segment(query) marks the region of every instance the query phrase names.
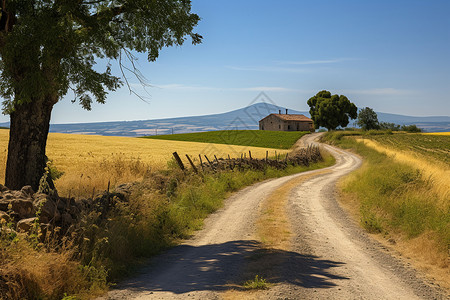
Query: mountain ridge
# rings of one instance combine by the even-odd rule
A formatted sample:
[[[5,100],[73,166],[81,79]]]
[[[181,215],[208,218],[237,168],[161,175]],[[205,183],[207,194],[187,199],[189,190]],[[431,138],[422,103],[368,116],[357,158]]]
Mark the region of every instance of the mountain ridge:
[[[286,108],[265,102],[260,102],[238,109],[223,113],[198,116],[180,117],[148,120],[126,121],[97,122],[89,123],[50,124],[50,132],[81,134],[92,134],[110,136],[140,136],[162,134],[196,132],[217,130],[246,129],[255,130],[259,128],[258,121],[271,113],[286,113]],[[426,131],[435,132],[450,131],[450,116],[435,116],[419,117],[377,112],[378,118],[380,122],[388,122],[403,125],[415,124]],[[288,114],[302,114],[309,117],[311,115],[306,111],[299,111],[288,108]],[[9,126],[8,122],[0,124],[0,126]],[[353,121],[349,124],[352,125]]]

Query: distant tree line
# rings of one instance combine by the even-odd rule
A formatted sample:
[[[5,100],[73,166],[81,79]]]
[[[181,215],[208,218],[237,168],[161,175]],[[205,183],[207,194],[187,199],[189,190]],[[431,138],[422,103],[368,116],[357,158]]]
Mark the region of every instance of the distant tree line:
[[[328,91],[322,90],[308,100],[307,103],[310,108],[310,114],[316,129],[323,127],[327,128],[327,130],[334,130],[339,127],[344,128],[349,124],[349,119],[357,119],[356,124],[364,130],[388,130],[395,131],[418,132],[423,131],[415,125],[399,125],[394,123],[384,122],[379,122],[375,111],[368,107],[363,108],[358,111],[356,105],[349,101],[347,97],[343,95],[333,95]]]
[[[359,110],[357,121],[356,124],[364,130],[387,130],[396,131],[417,132],[421,132],[423,131],[414,124],[410,125],[401,125],[393,123],[387,122],[379,122],[377,116],[376,112],[372,109],[368,107]]]

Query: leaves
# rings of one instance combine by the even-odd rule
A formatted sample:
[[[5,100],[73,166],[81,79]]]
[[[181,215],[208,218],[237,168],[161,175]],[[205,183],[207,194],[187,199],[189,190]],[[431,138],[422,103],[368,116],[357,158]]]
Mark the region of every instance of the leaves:
[[[333,130],[340,126],[345,128],[349,122],[349,118],[354,119],[357,117],[357,107],[349,101],[347,97],[343,95],[333,95],[328,91],[324,90],[319,92],[314,96],[309,99],[307,103],[310,107],[310,114],[317,130],[321,126],[331,130]]]
[[[95,67],[97,58],[118,60],[122,51],[147,52],[149,61],[156,60],[162,48],[175,45],[183,45],[187,36],[191,37],[193,45],[201,42],[202,37],[192,31],[201,18],[190,12],[192,3],[188,0],[95,0],[66,1],[34,0],[12,0],[6,2],[5,11],[14,15],[16,19],[15,25],[8,32],[0,30],[0,94],[4,99],[4,110],[7,114],[14,110],[14,106],[31,102],[44,97],[49,94],[56,95],[58,99],[67,94],[70,88],[74,93],[75,97],[84,108],[89,110],[93,101],[105,103],[107,91],[113,91],[122,85],[120,78],[111,74],[111,69],[109,64],[104,71],[100,71]],[[132,73],[138,70],[132,69]]]

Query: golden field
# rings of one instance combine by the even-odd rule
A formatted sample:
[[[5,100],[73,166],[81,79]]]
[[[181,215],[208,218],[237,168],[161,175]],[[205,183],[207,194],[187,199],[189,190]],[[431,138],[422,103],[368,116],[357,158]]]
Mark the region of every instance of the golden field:
[[[435,160],[433,158],[420,155],[416,152],[391,148],[369,139],[358,139],[356,140],[363,143],[367,146],[381,153],[384,153],[398,161],[421,171],[424,177],[430,180],[435,190],[440,197],[441,203],[437,204],[443,207],[448,205],[448,199],[450,199],[450,181],[448,180],[450,177],[450,170],[447,164],[443,164],[441,161]]]
[[[434,132],[432,133],[422,133],[425,135],[450,135],[450,132]]]
[[[185,154],[190,155],[198,165],[198,154],[205,154],[210,158],[227,156],[238,157],[243,153],[251,151],[252,157],[259,158],[265,157],[267,150],[273,156],[275,149],[255,147],[175,141],[121,137],[112,137],[85,135],[50,133],[47,144],[47,155],[59,172],[60,170],[65,174],[55,182],[60,195],[67,196],[90,196],[94,193],[106,189],[110,180],[112,188],[118,184],[142,179],[149,169],[159,169],[167,167],[167,163],[172,159],[172,153],[177,151],[186,165],[188,164]],[[4,184],[4,178],[9,130],[0,130],[0,182]],[[277,150],[277,153],[284,153],[288,150]]]

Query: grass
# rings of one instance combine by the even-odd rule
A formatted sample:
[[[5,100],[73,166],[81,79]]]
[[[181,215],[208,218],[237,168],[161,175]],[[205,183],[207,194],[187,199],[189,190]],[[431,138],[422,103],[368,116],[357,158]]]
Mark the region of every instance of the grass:
[[[443,181],[448,183],[448,176],[441,178],[442,182],[430,175],[429,170],[443,174],[448,171],[447,165],[443,162],[439,165],[430,165],[430,161],[436,161],[436,156],[431,151],[421,152],[417,156],[413,150],[399,150],[404,147],[410,149],[417,145],[423,144],[423,140],[415,134],[375,136],[365,137],[364,142],[358,142],[356,137],[346,137],[340,133],[329,133],[323,138],[330,141],[335,141],[343,147],[352,149],[365,158],[362,167],[347,177],[341,184],[343,192],[343,201],[353,201],[352,205],[358,207],[358,214],[362,226],[369,232],[380,234],[387,239],[395,240],[407,255],[413,257],[420,263],[427,266],[428,270],[448,283],[450,278],[448,255],[450,248],[450,200],[448,189],[442,188]],[[435,142],[435,149],[441,149],[441,143]],[[402,141],[411,141],[411,145],[401,145]],[[386,146],[395,141],[400,141],[398,145]],[[438,136],[423,136],[429,138],[441,138]]]
[[[157,139],[168,140],[185,141],[233,145],[237,145],[257,147],[284,149],[288,149],[292,147],[298,139],[309,132],[302,132],[294,131],[296,132],[273,131],[249,130],[227,130],[223,131],[215,131],[195,133],[177,134],[170,135],[150,136],[144,138],[147,139]]]
[[[194,231],[201,228],[205,217],[222,206],[222,201],[233,192],[261,180],[288,175],[320,167],[327,163],[312,164],[308,167],[290,166],[283,170],[268,168],[263,171],[246,170],[241,172],[229,171],[206,173],[198,175],[182,171],[172,164],[165,163],[165,167],[152,167],[151,162],[144,157],[146,147],[159,145],[160,157],[170,156],[173,146],[181,153],[185,151],[197,151],[202,154],[211,149],[219,155],[220,146],[224,147],[224,153],[230,153],[230,149],[251,149],[253,157],[264,157],[266,148],[242,147],[234,148],[229,145],[217,145],[209,144],[207,149],[204,144],[173,141],[114,138],[52,134],[49,139],[48,153],[57,169],[64,172],[63,176],[55,183],[60,184],[64,177],[74,172],[82,172],[83,176],[78,176],[80,186],[84,185],[82,178],[100,176],[110,176],[119,180],[124,178],[123,174],[129,172],[135,179],[141,176],[141,180],[135,184],[128,202],[118,202],[112,211],[100,213],[94,210],[80,215],[80,221],[71,234],[53,246],[23,235],[9,236],[8,224],[1,223],[0,254],[0,293],[4,292],[12,298],[30,298],[57,299],[74,297],[82,299],[93,297],[107,288],[108,283],[124,277],[133,272],[133,268],[145,259],[177,244],[180,240],[189,238]],[[7,137],[6,133],[2,141],[6,145]],[[77,180],[67,181],[75,185]],[[112,149],[123,152],[114,153]],[[130,155],[137,155],[132,160]]]
[[[107,189],[109,181],[112,187],[121,183],[142,180],[148,170],[159,170],[167,167],[167,163],[172,157],[173,151],[178,151],[184,163],[189,164],[184,154],[189,154],[196,161],[199,154],[205,154],[209,156],[225,157],[229,155],[233,157],[240,157],[241,153],[248,153],[249,149],[255,158],[265,158],[266,150],[273,154],[275,149],[237,145],[206,144],[202,143],[177,141],[140,139],[123,137],[111,137],[69,134],[50,133],[47,144],[47,155],[52,161],[56,169],[64,173],[55,183],[60,195],[80,197],[91,197],[93,193]],[[4,182],[4,178],[7,154],[7,147],[9,136],[9,130],[0,130],[0,182]],[[285,150],[277,150],[277,153],[285,153]]]
[[[254,289],[252,290],[259,289],[268,289],[270,285],[266,280],[258,275],[256,275],[254,279],[246,281],[243,286],[247,289]]]
[[[431,159],[439,163],[445,163],[450,167],[450,135],[435,134],[431,135],[426,134],[396,134],[394,135],[383,135],[370,137],[371,139],[379,143],[392,149],[411,152],[416,156],[423,156],[420,158],[429,160]]]

